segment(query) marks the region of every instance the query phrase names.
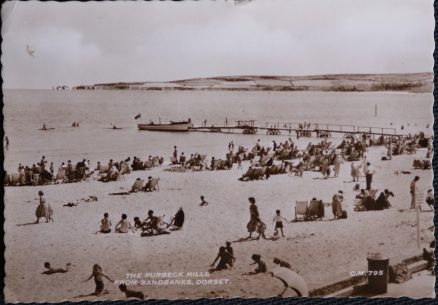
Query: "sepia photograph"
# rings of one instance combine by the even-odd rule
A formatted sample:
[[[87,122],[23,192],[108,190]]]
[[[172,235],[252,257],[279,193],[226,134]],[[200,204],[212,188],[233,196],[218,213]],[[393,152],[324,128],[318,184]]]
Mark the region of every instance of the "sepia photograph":
[[[366,298],[407,297],[415,299],[435,298],[435,201],[432,166],[434,129],[433,102],[434,0],[256,0],[50,2],[9,0],[2,3],[1,49],[3,108],[5,289],[5,303],[163,299],[307,297]]]

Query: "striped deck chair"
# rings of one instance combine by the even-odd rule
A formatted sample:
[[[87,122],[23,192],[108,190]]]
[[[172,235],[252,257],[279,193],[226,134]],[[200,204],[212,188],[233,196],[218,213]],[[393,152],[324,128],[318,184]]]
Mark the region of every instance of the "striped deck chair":
[[[11,176],[11,184],[14,185],[19,185],[21,183],[20,174],[18,173],[12,173]]]
[[[107,165],[101,165],[99,170],[99,174],[103,174],[108,172],[108,170],[109,170]]]
[[[55,183],[59,183],[59,181],[64,182],[66,178],[66,170],[63,169],[59,169],[55,178]]]
[[[296,201],[295,210],[295,217],[294,221],[303,220],[307,220],[308,216],[308,201]]]

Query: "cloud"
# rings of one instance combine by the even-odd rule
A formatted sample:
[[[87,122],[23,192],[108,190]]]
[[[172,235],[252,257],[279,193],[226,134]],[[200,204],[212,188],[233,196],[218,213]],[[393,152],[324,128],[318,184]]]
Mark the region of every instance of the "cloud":
[[[127,1],[105,2],[18,2],[12,9],[10,4],[2,5],[2,16],[10,12],[7,22],[2,25],[3,42],[2,47],[2,56],[4,87],[24,88],[49,88],[54,85],[63,84],[73,85],[115,81],[141,81],[164,80],[221,75],[261,74],[294,75],[332,73],[391,73],[432,71],[434,42],[433,37],[433,0],[312,0],[256,0],[244,5],[234,6],[232,1],[184,1],[180,2],[162,1],[143,2]],[[31,45],[35,52],[35,59],[25,53],[25,45]]]

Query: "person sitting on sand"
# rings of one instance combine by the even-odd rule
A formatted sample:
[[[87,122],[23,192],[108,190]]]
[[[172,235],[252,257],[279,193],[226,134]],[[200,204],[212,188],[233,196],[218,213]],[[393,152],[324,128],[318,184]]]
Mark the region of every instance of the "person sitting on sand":
[[[103,277],[107,278],[109,281],[114,283],[114,281],[107,276],[108,275],[103,274],[102,269],[98,264],[93,265],[93,269],[92,273],[89,278],[83,281],[83,283],[87,282],[89,280],[94,276],[95,284],[96,285],[94,295],[98,296],[104,293],[108,293],[108,291],[104,290],[104,286]]]
[[[228,267],[232,267],[233,263],[233,256],[231,255],[227,252],[225,247],[220,247],[219,252],[213,263],[212,262],[211,267],[214,267],[215,263],[219,260],[219,261],[218,265],[214,268],[209,270],[209,272],[219,271],[221,270],[228,269]]]
[[[122,218],[117,224],[115,227],[115,232],[120,233],[128,233],[129,228],[133,233],[135,232],[130,223],[127,219],[127,215],[126,214],[122,214]]]
[[[231,246],[231,242],[227,241],[226,244],[226,250],[232,257],[232,263],[236,262],[235,261],[234,252],[232,247]]]
[[[264,273],[268,270],[267,269],[265,262],[261,259],[261,255],[257,254],[253,254],[252,257],[251,257],[254,262],[249,265],[253,265],[256,264],[258,265],[256,269],[254,270],[254,274],[260,273]]]
[[[153,179],[150,175],[148,178],[148,179],[147,183],[146,183],[144,188],[145,192],[152,192],[154,188],[153,186],[152,188]]]
[[[201,201],[200,206],[205,206],[209,204],[207,203],[209,202],[205,201],[204,196],[200,196]]]
[[[104,217],[101,221],[100,232],[103,233],[109,233],[111,232],[111,228],[112,224],[110,220],[109,221],[109,217],[108,213],[104,213]],[[123,215],[122,218],[123,220]]]
[[[139,291],[137,291],[131,290],[127,288],[126,284],[120,284],[119,287],[120,291],[124,292],[126,297],[129,298],[135,298],[143,300],[145,299],[143,292]]]
[[[391,207],[391,205],[389,201],[389,197],[391,196],[394,197],[394,196],[393,192],[392,192],[387,189],[385,189],[383,193],[382,191],[376,201],[375,206],[376,206],[376,210],[381,210],[386,209]]]
[[[171,232],[165,227],[162,217],[158,217],[153,215],[153,211],[149,209],[148,213],[148,217],[144,222],[144,226],[145,226],[160,234],[168,234]]]
[[[134,217],[134,225],[135,229],[142,229],[144,226],[144,222],[141,222],[139,217],[135,216],[137,217]]]
[[[44,274],[48,274],[48,275],[56,273],[65,273],[69,271],[70,271],[71,265],[71,263],[67,263],[65,269],[61,268],[55,268],[51,267],[50,262],[45,262],[44,265],[44,267],[49,270],[47,270],[41,273]]]

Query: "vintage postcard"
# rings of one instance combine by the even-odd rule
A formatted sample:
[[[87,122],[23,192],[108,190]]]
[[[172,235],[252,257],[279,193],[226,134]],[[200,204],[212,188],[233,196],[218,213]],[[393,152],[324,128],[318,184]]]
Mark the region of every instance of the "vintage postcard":
[[[434,13],[432,0],[239,0],[205,1],[145,1],[72,2],[7,1],[2,4],[2,57],[4,134],[5,302],[51,302],[91,300],[232,298],[302,297],[388,297],[435,298],[434,190],[432,185],[433,129],[433,87]]]

